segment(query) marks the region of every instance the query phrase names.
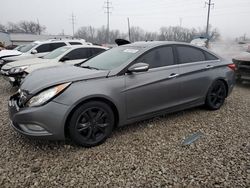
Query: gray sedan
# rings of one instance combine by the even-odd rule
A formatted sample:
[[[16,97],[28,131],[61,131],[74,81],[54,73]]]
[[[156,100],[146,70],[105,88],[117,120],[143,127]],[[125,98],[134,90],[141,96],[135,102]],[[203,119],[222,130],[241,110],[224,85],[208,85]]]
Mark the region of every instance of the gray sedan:
[[[102,143],[108,138],[115,127],[121,126],[162,114],[181,110],[197,106],[204,105],[211,110],[218,110],[232,90],[235,82],[235,65],[221,58],[208,50],[184,43],[170,42],[154,42],[139,42],[117,47],[103,53],[77,66],[65,66],[35,71],[26,77],[18,92],[10,98],[9,105],[10,117],[13,127],[22,134],[34,137],[62,140],[68,137],[78,144],[87,147],[95,146]]]

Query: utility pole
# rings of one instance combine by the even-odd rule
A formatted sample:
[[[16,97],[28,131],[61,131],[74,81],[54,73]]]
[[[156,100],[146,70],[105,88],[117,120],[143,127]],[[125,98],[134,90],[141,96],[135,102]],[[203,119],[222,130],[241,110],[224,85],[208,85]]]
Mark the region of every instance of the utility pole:
[[[208,11],[207,18],[206,33],[207,38],[208,38],[206,42],[206,46],[208,49],[209,37],[209,26],[210,12],[211,5],[214,5],[214,3],[211,3],[211,0],[208,1],[210,2],[205,2],[205,5],[208,5]]]
[[[71,21],[73,34],[72,37],[74,37],[75,31],[75,21],[76,17],[73,13],[73,11],[70,19]]]
[[[179,19],[180,27],[182,27],[182,22],[183,18],[181,16]]]
[[[111,5],[112,3],[108,0],[106,1],[105,2],[104,10],[105,8],[106,12],[105,12],[107,15],[107,29],[106,42],[109,43],[109,28],[110,22],[109,24],[110,20],[110,16],[111,12],[110,9],[112,8]]]
[[[130,28],[130,22],[129,18],[127,18],[128,24],[128,31],[129,41],[131,41],[131,37]]]
[[[38,17],[37,20],[37,22],[38,26],[37,24],[38,29],[38,33],[40,36],[41,32],[41,29]]]

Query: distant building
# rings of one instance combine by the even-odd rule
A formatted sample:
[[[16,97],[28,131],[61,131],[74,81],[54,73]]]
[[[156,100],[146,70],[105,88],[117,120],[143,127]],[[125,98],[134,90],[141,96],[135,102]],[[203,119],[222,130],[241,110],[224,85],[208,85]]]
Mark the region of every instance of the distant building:
[[[30,43],[36,41],[42,40],[55,39],[63,39],[68,38],[68,39],[72,38],[72,36],[66,35],[38,35],[34,34],[18,33],[12,33],[0,32],[0,42],[4,44],[5,46],[12,45],[24,45],[28,43]]]

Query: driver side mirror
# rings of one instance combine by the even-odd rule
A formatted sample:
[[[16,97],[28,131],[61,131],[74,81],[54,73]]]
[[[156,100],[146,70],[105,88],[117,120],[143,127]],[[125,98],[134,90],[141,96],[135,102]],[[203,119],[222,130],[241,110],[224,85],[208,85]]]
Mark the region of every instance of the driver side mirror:
[[[37,54],[38,53],[37,50],[35,50],[35,49],[31,51],[31,54]]]
[[[61,58],[60,61],[63,62],[70,60],[71,59],[67,56],[65,56]]]
[[[149,65],[145,63],[137,63],[133,65],[128,68],[128,72],[132,73],[135,72],[144,72],[148,71],[149,67]]]

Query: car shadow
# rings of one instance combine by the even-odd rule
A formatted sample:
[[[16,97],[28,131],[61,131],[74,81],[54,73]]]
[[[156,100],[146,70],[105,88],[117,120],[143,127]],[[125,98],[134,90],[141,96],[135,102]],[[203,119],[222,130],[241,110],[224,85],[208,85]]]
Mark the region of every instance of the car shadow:
[[[159,123],[157,123],[162,121],[167,122],[176,118],[183,115],[188,115],[197,112],[204,111],[208,111],[203,107],[194,107],[194,108],[162,115],[159,116],[134,123],[130,124],[120,127],[115,128],[110,137],[105,143],[101,145],[101,146],[112,143],[114,144],[121,136],[137,132],[139,133],[146,129],[148,129],[153,124],[158,127],[165,126],[167,126]],[[31,148],[29,147],[35,148],[42,151],[49,152],[53,152],[57,150],[61,150],[74,151],[81,149],[87,149],[85,148],[77,145],[72,142],[71,140],[67,139],[64,141],[53,141],[42,139],[36,139],[24,136],[17,133],[16,133],[12,136],[16,137],[12,140],[20,139],[24,147]]]

